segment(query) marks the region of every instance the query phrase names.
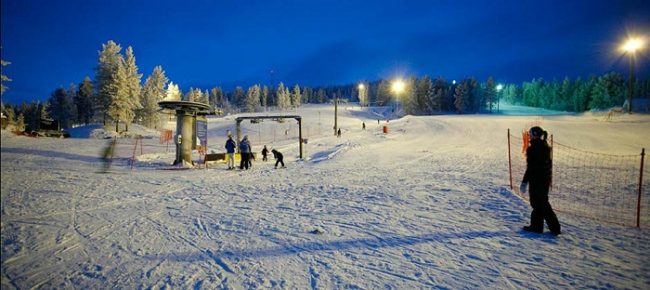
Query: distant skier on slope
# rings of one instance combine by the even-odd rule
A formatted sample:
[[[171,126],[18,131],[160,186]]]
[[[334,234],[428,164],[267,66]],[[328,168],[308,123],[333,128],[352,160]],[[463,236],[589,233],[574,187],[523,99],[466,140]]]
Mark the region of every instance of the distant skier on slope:
[[[548,200],[548,196],[551,179],[552,170],[551,149],[546,140],[548,133],[536,125],[529,130],[530,140],[530,147],[526,149],[527,162],[527,166],[520,188],[520,193],[525,193],[530,183],[529,197],[532,208],[530,226],[523,226],[523,230],[538,233],[543,233],[545,220],[552,234],[558,236],[561,232],[561,227],[557,218]]]
[[[282,164],[282,168],[286,167],[283,161],[283,154],[280,152],[274,149],[271,150],[272,154],[273,153],[275,160],[276,158],[275,168],[277,168],[278,164]]]
[[[226,151],[227,149],[228,159],[228,169],[231,170],[235,168],[234,165],[234,155],[236,147],[236,144],[232,138],[232,136],[229,136],[227,141],[225,145]]]
[[[263,159],[261,160],[266,161],[268,160],[267,156],[269,152],[269,150],[268,150],[266,145],[264,145],[264,147],[262,151],[261,151],[263,158]]]
[[[240,168],[241,170],[245,169],[248,170],[250,165],[249,161],[251,150],[251,146],[248,139],[248,135],[246,135],[240,143],[239,146],[240,153],[241,157]]]

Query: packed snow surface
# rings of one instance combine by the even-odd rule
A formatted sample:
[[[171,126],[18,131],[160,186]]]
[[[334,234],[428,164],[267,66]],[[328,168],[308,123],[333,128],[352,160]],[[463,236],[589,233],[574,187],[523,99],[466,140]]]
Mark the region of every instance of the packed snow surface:
[[[227,170],[223,162],[185,170],[169,170],[174,159],[174,144],[160,144],[158,134],[135,125],[131,129],[144,137],[137,146],[134,139],[121,138],[109,173],[96,173],[102,166],[99,156],[107,142],[100,126],[72,129],[70,139],[29,138],[2,131],[1,178],[2,289],[62,288],[187,289],[379,289],[559,289],[606,288],[650,289],[650,232],[646,229],[605,224],[558,211],[563,235],[522,233],[521,227],[529,222],[530,206],[509,190],[506,130],[520,131],[532,123],[540,124],[564,144],[608,154],[638,154],[641,147],[650,148],[650,117],[646,115],[619,115],[606,122],[604,114],[590,113],[579,115],[555,114],[542,116],[517,114],[412,116],[388,120],[390,108],[359,108],[350,104],[339,108],[338,126],[343,129],[340,139],[333,135],[334,112],[332,105],[308,105],[287,113],[303,115],[304,159],[299,160],[297,121],[251,123],[243,122],[242,135],[248,135],[258,156],[251,170]],[[227,130],[235,131],[234,116],[208,118],[208,152],[222,152]],[[264,144],[284,152],[286,169],[273,169],[273,157],[264,163],[259,154]]]

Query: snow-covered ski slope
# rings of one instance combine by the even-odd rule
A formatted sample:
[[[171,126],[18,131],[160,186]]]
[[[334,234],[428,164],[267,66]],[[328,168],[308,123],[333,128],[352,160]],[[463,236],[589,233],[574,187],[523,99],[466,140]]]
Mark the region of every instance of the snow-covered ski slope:
[[[650,148],[650,115],[621,115],[606,123],[600,114],[536,116],[498,115],[446,115],[392,119],[386,123],[388,108],[360,109],[351,105],[339,107],[340,138],[334,137],[332,105],[308,105],[288,113],[303,115],[305,161],[298,160],[297,123],[289,120],[283,123],[242,124],[258,153],[264,144],[284,153],[287,169],[273,169],[274,159],[264,162],[258,157],[249,171],[228,171],[225,164],[215,164],[208,169],[158,170],[174,161],[173,152],[146,153],[138,157],[132,172],[126,162],[116,162],[112,170],[126,174],[95,174],[101,166],[98,156],[107,140],[91,138],[56,139],[19,137],[2,132],[1,165],[2,289],[58,288],[189,289],[521,289],[650,288],[650,231],[600,223],[558,212],[564,233],[558,237],[525,233],[519,229],[528,222],[531,207],[508,190],[506,128],[519,132],[532,122],[540,123],[561,143],[592,151],[613,154],[638,154],[641,147]],[[234,116],[208,120],[209,150],[222,153],[227,129],[235,133]],[[389,134],[382,134],[383,125],[388,125]]]

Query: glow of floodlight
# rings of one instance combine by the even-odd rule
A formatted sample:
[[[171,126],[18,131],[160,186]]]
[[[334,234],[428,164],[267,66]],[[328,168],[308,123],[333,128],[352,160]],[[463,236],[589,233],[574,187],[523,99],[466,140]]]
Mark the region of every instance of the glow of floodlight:
[[[629,39],[622,45],[621,49],[623,52],[630,53],[634,53],[639,50],[643,49],[645,43],[643,39],[638,37],[634,37]]]
[[[404,82],[400,79],[398,79],[393,81],[391,88],[393,92],[398,94],[404,91],[405,87],[405,86]]]

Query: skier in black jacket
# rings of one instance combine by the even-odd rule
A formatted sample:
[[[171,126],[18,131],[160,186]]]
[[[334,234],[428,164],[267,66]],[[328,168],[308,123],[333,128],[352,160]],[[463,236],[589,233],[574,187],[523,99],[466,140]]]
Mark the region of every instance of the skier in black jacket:
[[[275,168],[277,168],[278,164],[282,164],[283,169],[285,166],[284,162],[283,161],[283,154],[280,152],[274,149],[271,150],[272,154],[273,153],[275,160],[276,158]]]
[[[267,156],[269,151],[268,150],[265,144],[264,147],[261,153],[262,153],[263,159],[261,160],[266,161],[268,160]]]
[[[521,193],[525,193],[528,186],[530,183],[529,199],[533,209],[531,215],[531,221],[529,226],[524,226],[523,229],[531,232],[542,233],[544,229],[544,222],[545,220],[550,230],[553,235],[559,235],[561,231],[559,222],[548,200],[548,196],[552,173],[551,149],[546,140],[548,133],[541,128],[537,126],[530,128],[529,135],[531,139],[530,144],[526,151],[527,161],[527,167],[520,188]]]

